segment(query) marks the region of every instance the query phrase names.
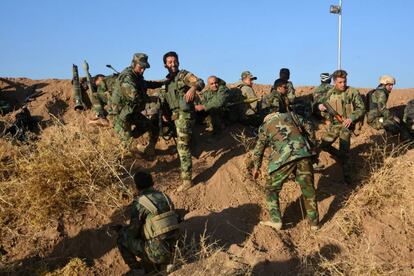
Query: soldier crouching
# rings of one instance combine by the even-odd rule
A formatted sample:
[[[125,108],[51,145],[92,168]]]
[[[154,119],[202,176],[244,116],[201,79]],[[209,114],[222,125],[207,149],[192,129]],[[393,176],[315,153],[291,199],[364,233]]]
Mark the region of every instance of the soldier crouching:
[[[142,172],[137,172],[134,176],[134,181],[139,194],[137,198],[133,201],[130,223],[128,226],[123,227],[119,234],[118,241],[118,247],[125,262],[129,266],[131,275],[143,275],[152,271],[161,271],[171,262],[174,249],[178,236],[179,218],[175,211],[171,201],[167,195],[153,188],[153,181],[150,174]],[[141,262],[137,262],[136,255],[140,258]]]

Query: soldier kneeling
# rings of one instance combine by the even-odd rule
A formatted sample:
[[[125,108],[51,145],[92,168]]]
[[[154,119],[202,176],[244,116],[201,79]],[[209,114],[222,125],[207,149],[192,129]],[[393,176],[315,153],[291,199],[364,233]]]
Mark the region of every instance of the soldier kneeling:
[[[134,181],[139,194],[133,203],[131,214],[130,224],[122,228],[119,234],[118,241],[118,247],[125,262],[131,270],[128,274],[135,275],[143,275],[152,271],[159,271],[165,268],[171,261],[174,247],[178,237],[179,218],[175,211],[171,201],[167,195],[153,188],[153,180],[150,174],[142,172],[137,172],[134,176]],[[141,262],[137,262],[136,255],[140,258]]]

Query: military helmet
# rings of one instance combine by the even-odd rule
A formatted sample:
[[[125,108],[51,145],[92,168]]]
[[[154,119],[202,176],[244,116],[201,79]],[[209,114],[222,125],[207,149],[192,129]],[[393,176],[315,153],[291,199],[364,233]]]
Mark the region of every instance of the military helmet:
[[[133,58],[131,64],[133,68],[136,64],[137,64],[141,66],[143,68],[150,68],[150,64],[148,62],[148,56],[146,54],[142,53],[135,53],[133,56]]]
[[[382,76],[381,76],[379,80],[380,84],[384,85],[389,84],[393,84],[394,86],[396,82],[395,78],[389,75],[384,75]]]
[[[330,82],[331,76],[329,73],[322,73],[321,72],[320,77],[321,82]]]

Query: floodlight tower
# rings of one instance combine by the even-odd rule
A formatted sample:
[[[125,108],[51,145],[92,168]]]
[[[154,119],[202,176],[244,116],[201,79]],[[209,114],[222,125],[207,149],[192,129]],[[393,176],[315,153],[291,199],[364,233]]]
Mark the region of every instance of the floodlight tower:
[[[339,0],[339,5],[331,5],[330,8],[330,13],[337,14],[338,14],[338,69],[341,69],[342,65],[342,21],[342,0]]]

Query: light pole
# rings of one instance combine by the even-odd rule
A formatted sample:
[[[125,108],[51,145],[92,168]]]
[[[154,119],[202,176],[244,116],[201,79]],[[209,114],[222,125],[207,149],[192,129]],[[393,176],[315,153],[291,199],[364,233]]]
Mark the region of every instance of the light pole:
[[[330,8],[330,13],[337,14],[338,14],[338,69],[341,69],[342,65],[342,57],[341,59],[342,53],[342,0],[339,0],[339,5],[331,5]]]

